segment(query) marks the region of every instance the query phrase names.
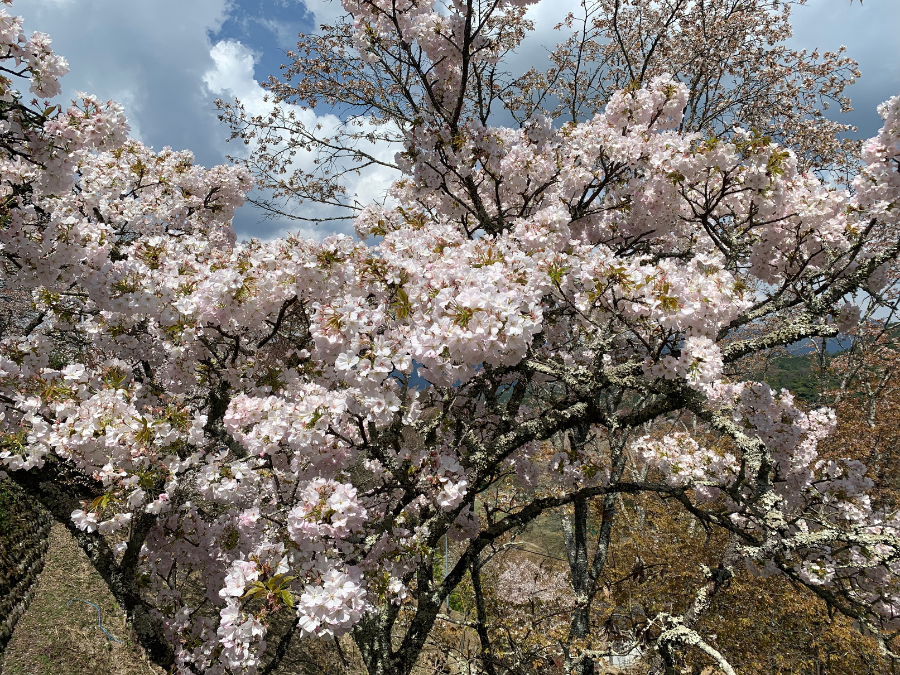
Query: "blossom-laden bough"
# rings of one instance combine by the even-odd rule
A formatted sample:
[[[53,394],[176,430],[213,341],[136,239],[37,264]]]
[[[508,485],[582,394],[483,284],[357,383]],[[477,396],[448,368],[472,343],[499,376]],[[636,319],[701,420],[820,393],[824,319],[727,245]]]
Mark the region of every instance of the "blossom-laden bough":
[[[3,66],[0,239],[6,288],[31,294],[33,310],[0,342],[0,400],[4,404],[2,465],[11,477],[67,524],[122,606],[153,661],[180,673],[269,673],[294,633],[326,639],[351,632],[370,674],[410,673],[448,596],[491,545],[550,510],[602,497],[611,524],[617,494],[655,493],[733,538],[728,557],[684,617],[660,616],[656,648],[667,663],[676,649],[700,648],[728,671],[727,660],[691,627],[707,596],[738,561],[806,586],[892,650],[900,609],[897,517],[871,508],[865,468],[854,460],[822,461],[816,447],[835,425],[831,412],[799,410],[788,393],[726,375],[742,357],[810,337],[832,337],[859,317],[849,300],[858,290],[880,291],[900,248],[900,96],[880,107],[885,127],[865,147],[852,195],[798,169],[795,153],[760,135],[738,129],[726,140],[679,131],[691,91],[665,74],[615,93],[592,119],[558,126],[537,115],[515,128],[490,126],[479,111],[481,78],[522,36],[504,33],[504,16],[521,17],[521,2],[344,1],[363,62],[400,58],[420,97],[397,161],[404,176],[392,185],[390,204],[368,206],[354,221],[359,237],[236,242],[229,222],[253,182],[243,167],[198,168],[189,152],[153,151],[130,139],[122,108],[86,95],[70,107],[30,104],[14,86],[26,77],[35,96],[54,97],[67,66],[41,34],[25,37],[18,18],[0,15]],[[461,554],[445,577],[434,577],[434,554],[445,535],[461,543]],[[643,434],[653,421],[688,415],[703,433]],[[597,570],[584,568],[575,586],[588,606]],[[267,639],[275,615],[293,617],[273,650]],[[508,497],[505,508],[489,509],[484,495],[501,488]],[[576,440],[552,454],[545,442],[562,433]],[[585,443],[588,433],[604,436],[606,444]]]

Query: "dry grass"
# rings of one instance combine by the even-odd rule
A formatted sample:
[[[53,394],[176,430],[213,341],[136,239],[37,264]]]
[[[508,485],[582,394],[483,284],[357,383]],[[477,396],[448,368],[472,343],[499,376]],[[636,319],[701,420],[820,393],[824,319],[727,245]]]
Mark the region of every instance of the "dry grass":
[[[89,561],[62,525],[56,523],[51,530],[50,545],[44,570],[39,579],[35,598],[17,625],[3,658],[3,675],[158,675],[163,672],[150,664],[124,623],[124,614]],[[109,641],[97,623],[97,611],[92,607],[79,601],[66,606],[71,598],[78,598],[92,602],[103,610],[103,626],[125,645]]]

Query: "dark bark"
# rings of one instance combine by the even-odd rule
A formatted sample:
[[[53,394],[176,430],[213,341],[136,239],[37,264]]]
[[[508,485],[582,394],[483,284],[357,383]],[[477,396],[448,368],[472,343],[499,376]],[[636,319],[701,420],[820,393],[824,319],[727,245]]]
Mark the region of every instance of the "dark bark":
[[[260,671],[260,675],[271,675],[274,671],[281,663],[287,653],[288,648],[293,637],[299,625],[299,617],[294,619],[287,631],[280,639],[276,647],[274,655],[271,661]]]
[[[583,489],[565,496],[537,499],[520,510],[491,525],[472,539],[442,583],[435,585],[431,580],[431,567],[429,563],[421,563],[418,569],[415,612],[398,647],[393,649],[393,630],[400,606],[384,603],[378,612],[367,616],[353,629],[353,637],[360,650],[370,675],[409,675],[440,612],[444,600],[456,588],[481,552],[500,537],[511,531],[524,526],[546,511],[573,503],[578,500],[607,494],[632,493],[653,488],[647,485],[618,482],[614,487],[597,486]],[[669,488],[656,486],[664,492]]]
[[[593,558],[589,559],[589,539],[588,520],[590,503],[587,497],[575,500],[572,516],[563,516],[562,522],[573,590],[576,600],[572,616],[568,638],[565,647],[567,672],[577,675],[593,675],[596,671],[594,659],[586,655],[573,653],[572,643],[582,642],[590,636],[590,613],[598,588],[598,581],[604,570],[608,555],[616,512],[616,494],[610,493],[603,496],[601,518]],[[612,461],[611,486],[620,480],[624,468],[623,439],[617,439],[610,449]],[[581,449],[588,442],[588,428],[578,428],[569,437],[571,443]]]
[[[482,563],[476,558],[472,563],[470,571],[476,608],[476,630],[479,636],[480,648],[480,657],[483,669],[486,675],[496,675],[493,661],[494,657],[487,628],[487,617],[480,575]]]
[[[592,593],[588,561],[588,546],[587,542],[588,530],[588,503],[586,499],[579,499],[574,504],[574,511],[572,515],[562,517],[563,528],[572,584],[576,602],[572,615],[567,643],[565,647],[567,664],[567,670],[575,675],[594,675],[595,670],[593,658],[572,654],[571,649],[573,642],[586,640],[590,632],[590,612]]]

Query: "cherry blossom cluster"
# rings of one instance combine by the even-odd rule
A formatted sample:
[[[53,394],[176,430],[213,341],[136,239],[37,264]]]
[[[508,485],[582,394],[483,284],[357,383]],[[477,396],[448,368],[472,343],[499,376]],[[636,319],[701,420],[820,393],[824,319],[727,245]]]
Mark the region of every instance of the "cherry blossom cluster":
[[[31,38],[26,37],[22,28],[23,18],[10,16],[5,8],[0,8],[0,49],[5,60],[11,60],[15,66],[28,74],[30,86],[29,91],[34,94],[46,98],[51,98],[61,93],[59,78],[68,73],[68,63],[63,57],[54,54],[50,46],[51,40],[46,33],[35,32]],[[19,92],[12,88],[12,80],[3,76],[0,80],[0,100],[10,102],[19,97]]]
[[[547,603],[566,599],[571,592],[568,582],[563,575],[547,567],[536,564],[531,558],[523,558],[507,564],[499,575],[497,581],[500,592],[504,600],[519,605],[536,601]]]
[[[646,436],[637,440],[632,447],[647,464],[660,470],[669,484],[693,488],[696,495],[700,498],[706,500],[714,498],[719,495],[721,488],[726,488],[734,484],[740,469],[737,458],[731,453],[703,447],[689,435],[682,433],[674,433],[665,436],[661,439],[652,439]]]
[[[360,529],[366,519],[366,511],[356,500],[357,490],[351,485],[318,478],[299,490],[298,503],[288,514],[287,529],[292,539],[306,550],[314,551],[322,548],[321,539],[343,540]]]
[[[854,200],[855,205],[866,208],[878,217],[896,219],[891,211],[895,209],[900,191],[900,126],[900,95],[893,97],[878,107],[878,113],[885,122],[878,135],[865,143],[863,147],[862,156],[865,165],[854,180],[853,185],[855,191]]]
[[[693,386],[716,381],[721,378],[723,367],[721,352],[717,345],[709,338],[692,336],[686,339],[679,357],[665,355],[655,362],[648,357],[645,361],[645,372],[647,376],[656,379],[661,378],[670,379],[683,378]]]

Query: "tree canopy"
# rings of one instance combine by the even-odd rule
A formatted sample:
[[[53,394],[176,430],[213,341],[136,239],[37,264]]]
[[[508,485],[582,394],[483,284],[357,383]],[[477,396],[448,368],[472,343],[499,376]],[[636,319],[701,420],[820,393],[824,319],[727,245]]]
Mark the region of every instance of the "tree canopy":
[[[5,293],[22,309],[6,323],[0,347],[1,461],[9,477],[69,528],[126,612],[152,661],[177,673],[271,673],[297,638],[333,640],[349,633],[370,675],[410,674],[443,625],[461,625],[478,639],[472,666],[488,674],[525,671],[530,642],[500,649],[498,593],[520,577],[491,567],[539,518],[561,517],[568,575],[564,592],[521,562],[539,603],[561,603],[553,645],[538,644],[542,663],[585,675],[602,659],[639,652],[657,672],[674,673],[691,660],[736,673],[707,618],[719,594],[760,585],[815,601],[893,658],[900,613],[900,520],[860,459],[835,441],[836,412],[807,406],[753,376],[759,359],[784,346],[843,335],[894,307],[900,234],[900,95],[880,106],[884,128],[858,149],[821,111],[824,101],[850,106],[843,94],[857,67],[840,53],[810,54],[788,50],[789,5],[771,0],[597,0],[561,27],[576,32],[553,51],[547,72],[508,73],[504,64],[528,32],[527,2],[504,0],[344,0],[345,19],[301,40],[282,79],[271,79],[272,115],[250,116],[239,102],[221,103],[222,117],[252,150],[245,161],[204,170],[187,151],[154,151],[131,139],[122,107],[85,95],[68,108],[51,102],[68,67],[43,34],[23,35],[21,19],[0,13],[0,245]],[[255,181],[268,192],[256,200],[278,214],[317,201],[352,219],[357,235],[237,242],[230,221]],[[649,546],[677,552],[690,544],[697,551],[697,569],[652,578],[660,585],[626,621],[598,613],[598,595],[615,598],[608,573]],[[397,179],[381,203],[357,205],[343,191],[341,177],[379,161],[365,144],[395,141]],[[322,103],[342,112],[344,124],[333,132],[304,126],[296,107]],[[857,373],[876,373],[885,333],[874,332]],[[452,614],[450,598],[473,597],[474,619]],[[317,156],[316,171],[296,170],[292,158],[302,152]],[[644,582],[648,568],[636,562],[627,578]],[[452,541],[445,574],[435,563]],[[529,616],[511,595],[508,610]]]

